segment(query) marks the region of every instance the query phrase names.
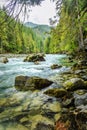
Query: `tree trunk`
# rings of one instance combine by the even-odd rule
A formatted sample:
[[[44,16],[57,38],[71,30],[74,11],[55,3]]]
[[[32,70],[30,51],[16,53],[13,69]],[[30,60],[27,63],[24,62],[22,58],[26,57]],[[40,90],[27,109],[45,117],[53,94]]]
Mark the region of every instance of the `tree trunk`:
[[[77,9],[78,15],[78,19],[79,31],[79,35],[80,39],[79,46],[81,50],[84,50],[84,44],[83,35],[82,26],[80,24],[80,18],[79,9],[79,5],[78,0],[76,0]]]
[[[1,46],[0,44],[1,52],[0,51],[1,55],[3,51],[3,47],[1,38],[0,37],[0,42]]]

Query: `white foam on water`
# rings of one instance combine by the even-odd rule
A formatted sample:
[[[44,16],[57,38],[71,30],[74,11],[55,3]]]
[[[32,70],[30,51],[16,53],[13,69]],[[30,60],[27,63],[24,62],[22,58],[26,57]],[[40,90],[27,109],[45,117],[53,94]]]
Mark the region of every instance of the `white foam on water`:
[[[0,76],[4,74],[4,72],[0,71]]]

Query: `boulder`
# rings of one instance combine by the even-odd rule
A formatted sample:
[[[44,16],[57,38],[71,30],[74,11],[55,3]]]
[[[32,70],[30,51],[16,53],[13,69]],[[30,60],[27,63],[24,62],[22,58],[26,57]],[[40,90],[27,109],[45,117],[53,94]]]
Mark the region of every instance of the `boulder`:
[[[76,119],[75,117],[78,127],[79,130],[87,130],[87,105],[84,109],[84,105],[82,111],[80,108],[76,109],[76,113],[75,111],[76,115]],[[78,124],[79,124],[79,125],[78,126]]]
[[[45,61],[44,56],[43,54],[31,54],[27,56],[24,60],[24,62],[34,62],[41,61]]]
[[[54,130],[54,126],[50,124],[45,124],[41,122],[40,123],[39,122],[34,130]]]
[[[70,110],[66,111],[66,113],[62,113],[60,118],[55,124],[55,130],[87,130],[87,109],[83,111],[80,111],[80,109],[76,109],[76,111],[70,111],[72,110],[68,111]]]
[[[87,91],[83,90],[77,90],[74,94],[75,104],[76,108],[78,106],[84,105],[87,105]]]
[[[35,65],[39,65],[39,62],[37,61],[34,62]]]
[[[84,80],[85,88],[86,90],[87,88],[87,79],[85,82]]]
[[[5,57],[2,59],[2,63],[7,63],[8,61],[7,57]]]
[[[84,80],[83,80],[80,78],[73,78],[71,79],[66,81],[63,85],[66,90],[71,91],[77,90],[80,89],[84,89],[85,87],[85,85]]]
[[[64,101],[62,101],[62,106],[65,108],[69,108],[67,109],[71,108],[70,109],[72,108],[73,110],[75,106],[74,103],[74,98],[70,98],[72,99],[67,99]]]
[[[87,81],[87,74],[85,75],[83,75],[82,78],[84,81]],[[86,85],[87,87],[87,82]]]
[[[16,89],[23,91],[32,90],[36,90],[36,89],[40,90],[47,87],[53,83],[53,82],[46,79],[34,76],[34,77],[21,76],[17,76],[15,79],[15,85]]]
[[[23,88],[21,87],[24,87],[26,82],[29,77],[28,76],[24,76],[20,75],[21,76],[17,76],[15,79],[15,87],[17,88],[18,86],[19,90]]]
[[[46,79],[40,78],[41,77],[37,77],[33,76],[35,77],[28,78],[26,82],[25,87],[30,87],[36,89],[42,89],[46,87],[47,87],[53,83],[53,82]]]
[[[51,69],[57,69],[62,67],[62,66],[57,64],[53,64],[52,66],[51,64]]]
[[[87,60],[85,59],[80,61],[79,60],[79,64],[83,66],[87,65]]]
[[[62,96],[66,95],[67,91],[65,89],[61,88],[52,88],[54,89],[49,89],[43,93],[46,94],[50,96],[55,96],[53,97],[59,98],[64,97]]]

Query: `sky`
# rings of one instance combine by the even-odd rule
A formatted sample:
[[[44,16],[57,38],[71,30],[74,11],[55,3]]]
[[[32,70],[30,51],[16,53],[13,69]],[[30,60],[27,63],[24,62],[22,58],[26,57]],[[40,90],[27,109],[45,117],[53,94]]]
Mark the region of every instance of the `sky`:
[[[33,22],[34,23],[41,24],[45,24],[49,25],[49,18],[53,18],[55,16],[56,12],[55,7],[55,3],[51,2],[49,1],[51,0],[45,0],[45,2],[44,0],[40,6],[36,6],[32,7],[31,8],[32,11],[28,12],[30,14],[26,15],[25,20],[25,21],[24,20],[23,14],[22,13],[19,17],[21,21],[25,22]],[[4,5],[5,4],[4,0],[0,0],[0,5]]]

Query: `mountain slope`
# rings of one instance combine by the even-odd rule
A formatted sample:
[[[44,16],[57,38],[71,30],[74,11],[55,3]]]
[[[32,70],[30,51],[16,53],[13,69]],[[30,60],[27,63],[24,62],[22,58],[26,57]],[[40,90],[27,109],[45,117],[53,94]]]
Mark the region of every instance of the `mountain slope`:
[[[26,22],[24,25],[27,27],[33,28],[37,26],[37,24],[30,22]]]
[[[37,34],[35,35],[39,35],[42,39],[44,39],[50,34],[48,34],[50,31],[51,27],[47,25],[41,25],[30,22],[26,22],[25,25],[27,27],[29,27],[33,29],[33,31]]]

